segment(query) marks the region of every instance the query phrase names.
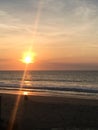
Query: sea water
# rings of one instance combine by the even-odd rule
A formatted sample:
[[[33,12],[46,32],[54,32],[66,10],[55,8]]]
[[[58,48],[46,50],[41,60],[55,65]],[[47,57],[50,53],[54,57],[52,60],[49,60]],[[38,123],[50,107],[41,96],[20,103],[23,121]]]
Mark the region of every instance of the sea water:
[[[15,90],[19,90],[22,83],[22,89],[31,92],[41,92],[50,94],[48,95],[53,95],[66,96],[66,94],[75,95],[82,95],[82,96],[86,95],[98,97],[98,71],[27,71],[23,80],[24,71],[0,71],[0,89],[3,90],[8,90],[6,91]]]

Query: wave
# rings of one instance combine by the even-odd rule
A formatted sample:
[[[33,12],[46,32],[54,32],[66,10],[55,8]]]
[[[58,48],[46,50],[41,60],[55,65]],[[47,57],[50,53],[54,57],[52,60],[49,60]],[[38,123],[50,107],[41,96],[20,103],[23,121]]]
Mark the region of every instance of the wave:
[[[75,88],[71,87],[73,88],[69,87],[45,87],[47,86],[43,87],[35,87],[31,86],[33,87],[23,86],[21,90],[25,91],[23,90],[25,90],[33,92],[34,91],[52,91],[59,92],[57,91],[62,92],[77,92],[81,93],[79,92],[86,93],[93,93],[97,94],[98,93],[98,89],[94,89],[84,88],[73,87]],[[20,90],[20,86],[15,85],[17,86],[14,87],[10,86],[0,86],[0,89],[3,90]]]
[[[54,78],[50,79],[46,78],[47,79],[43,78],[45,79],[41,78],[36,78],[32,79],[25,79],[25,81],[29,81],[34,82],[34,81],[38,81],[42,82],[40,81],[44,82],[42,81],[53,82],[79,82],[80,83],[85,82],[89,83],[88,82],[92,83],[96,83],[94,82],[98,83],[98,81],[96,81],[85,79],[79,80],[73,79],[75,80],[69,79],[52,79]],[[4,81],[0,81],[0,84],[4,82],[10,81],[11,83],[11,81],[14,82],[12,81],[21,82],[21,78],[13,79],[15,78],[11,79],[4,79]],[[2,80],[3,80],[3,79],[2,78]]]

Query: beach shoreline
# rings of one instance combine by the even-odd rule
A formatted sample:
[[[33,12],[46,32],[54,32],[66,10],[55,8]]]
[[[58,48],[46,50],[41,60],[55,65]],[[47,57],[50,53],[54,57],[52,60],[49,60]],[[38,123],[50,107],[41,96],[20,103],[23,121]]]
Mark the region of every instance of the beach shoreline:
[[[67,97],[68,96],[64,97],[47,96],[43,96],[33,95],[34,96],[29,95],[26,99],[22,94],[20,101],[14,125],[14,129],[20,130],[24,129],[23,130],[30,128],[47,128],[45,129],[52,128],[56,128],[75,127],[98,127],[98,116],[97,118],[98,110],[98,100],[94,99],[86,99]],[[12,112],[13,108],[14,108],[17,97],[17,95],[3,94],[2,95],[2,118],[5,122],[9,122]]]

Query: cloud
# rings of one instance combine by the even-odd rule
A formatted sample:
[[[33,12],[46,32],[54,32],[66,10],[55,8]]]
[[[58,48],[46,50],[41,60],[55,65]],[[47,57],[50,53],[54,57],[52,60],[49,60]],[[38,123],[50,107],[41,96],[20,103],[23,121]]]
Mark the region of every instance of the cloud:
[[[45,37],[48,38],[55,39],[53,40],[61,41],[62,38],[63,40],[64,38],[65,42],[74,41],[78,41],[80,38],[80,42],[82,39],[82,42],[87,42],[87,39],[88,37],[93,38],[94,35],[96,35],[94,31],[96,30],[96,25],[98,21],[98,17],[97,16],[98,10],[96,7],[96,3],[86,0],[81,1],[81,0],[61,0],[60,1],[56,0],[47,0],[45,5],[44,6],[41,22],[43,26],[41,27],[40,28],[41,32],[40,34]],[[93,35],[92,33],[93,30]]]
[[[37,65],[36,63],[36,67],[39,69],[43,69],[54,70],[98,70],[98,63],[66,63],[62,62],[50,61],[40,61]]]
[[[0,35],[3,36],[15,35],[18,34],[16,35],[20,34],[18,35],[23,34],[23,35],[26,34],[31,33],[33,29],[32,29],[31,25],[28,25],[24,23],[21,23],[19,19],[15,18],[9,14],[8,13],[8,12],[1,10],[0,11]]]
[[[13,61],[11,60],[13,59],[4,58],[0,58],[0,60],[2,63],[7,62]]]
[[[98,18],[97,16],[98,10],[96,7],[98,4],[97,0],[92,1],[92,0],[65,0],[45,0],[38,29],[37,39],[46,39],[45,42],[49,41],[49,43],[53,44],[58,43],[56,44],[62,43],[58,46],[65,44],[68,44],[72,45],[84,43],[84,44],[92,41],[92,44],[95,38],[97,38],[98,30],[97,28]],[[2,0],[4,1],[0,1],[0,6],[2,6],[1,10],[0,11],[0,33],[1,37],[4,36],[12,36],[18,37],[22,36],[32,38],[32,33],[33,33],[35,17],[38,5],[39,0],[12,0]]]
[[[90,31],[90,29],[94,27],[94,23],[98,21],[95,20],[96,18],[97,11],[95,7],[97,5],[93,2],[89,2],[84,0],[83,1],[77,0],[53,0],[45,0],[43,10],[41,16],[39,28],[40,34],[40,36],[43,36],[49,38],[61,38],[59,39],[66,37],[67,40],[70,39],[70,36],[73,37],[80,35],[84,33],[85,34]],[[27,0],[29,1],[23,0],[3,0],[5,1],[0,1],[0,6],[2,6],[0,13],[0,22],[2,26],[1,30],[4,29],[4,33],[6,33],[6,30],[8,34],[10,32],[13,34],[29,33],[29,34],[33,32],[34,19],[36,14],[37,9],[39,0]],[[5,24],[5,28],[4,26]]]
[[[9,13],[7,14],[9,14],[14,17],[19,19],[21,22],[28,23],[33,23],[33,21],[35,17],[38,5],[38,4],[40,0],[2,0],[4,1],[0,1],[0,9],[5,11]]]

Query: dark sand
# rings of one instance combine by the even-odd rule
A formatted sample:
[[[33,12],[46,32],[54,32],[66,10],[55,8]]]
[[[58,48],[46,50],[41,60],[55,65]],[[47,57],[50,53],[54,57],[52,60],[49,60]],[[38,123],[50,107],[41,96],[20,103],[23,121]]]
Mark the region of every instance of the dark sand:
[[[98,100],[92,99],[85,99],[66,97],[58,97],[34,96],[28,96],[28,98],[24,98],[24,96],[22,96],[21,99],[18,109],[16,119],[15,121],[13,130],[32,130],[37,128],[41,128],[47,130],[49,129],[47,128],[64,128],[68,127],[87,128],[98,128]],[[2,119],[3,125],[6,129],[8,126],[9,122],[16,99],[17,96],[15,95],[2,94]]]

